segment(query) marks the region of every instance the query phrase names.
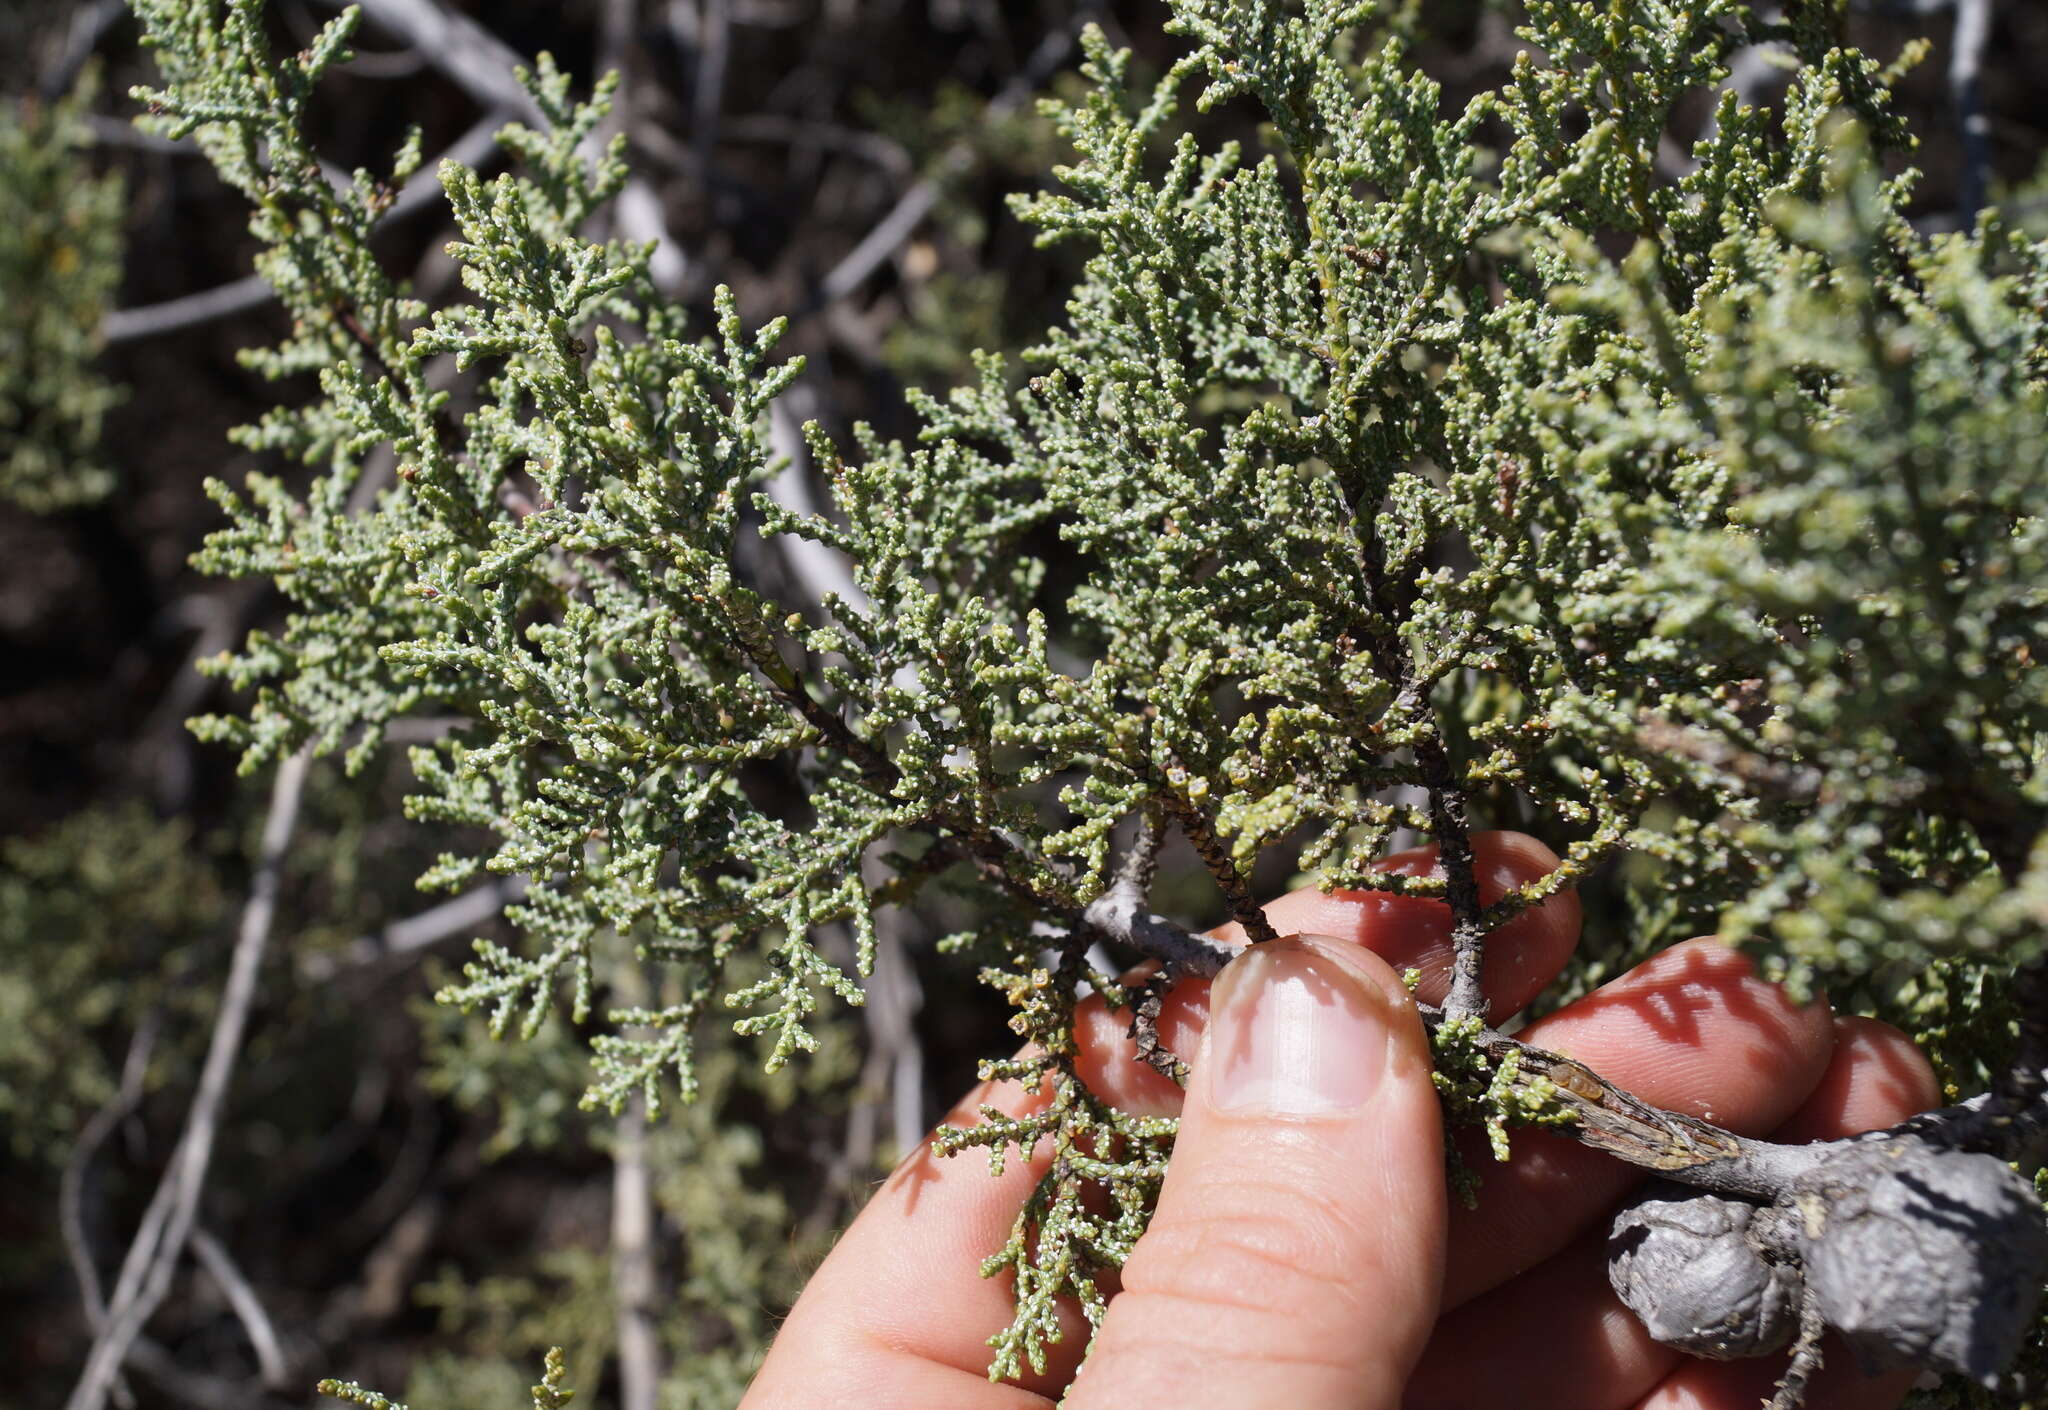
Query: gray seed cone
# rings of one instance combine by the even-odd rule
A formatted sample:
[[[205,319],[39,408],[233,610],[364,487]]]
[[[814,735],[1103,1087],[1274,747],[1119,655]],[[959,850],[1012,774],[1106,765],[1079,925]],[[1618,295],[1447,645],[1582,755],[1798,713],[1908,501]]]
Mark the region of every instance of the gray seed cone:
[[[1616,1217],[1609,1242],[1609,1274],[1615,1291],[1659,1342],[1704,1358],[1733,1359],[1761,1355],[1784,1347],[1797,1331],[1800,1279],[1796,1267],[1765,1259],[1752,1225],[1771,1212],[1744,1201],[1704,1194],[1658,1180]]]
[[[2048,1235],[2041,1205],[2030,1184],[1996,1157],[1940,1149],[1914,1136],[1844,1146],[1793,1183],[1789,1201],[1800,1217],[1807,1280],[1826,1322],[1843,1334],[1867,1370],[1911,1365],[1956,1371],[1990,1386],[2017,1351],[2030,1325],[2048,1265]]]

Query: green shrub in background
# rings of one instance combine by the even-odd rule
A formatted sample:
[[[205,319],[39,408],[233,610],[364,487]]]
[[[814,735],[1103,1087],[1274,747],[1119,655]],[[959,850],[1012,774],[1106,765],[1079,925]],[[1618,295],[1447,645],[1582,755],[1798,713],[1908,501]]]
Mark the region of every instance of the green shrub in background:
[[[25,98],[0,117],[0,314],[0,496],[32,512],[45,513],[98,500],[114,483],[98,452],[103,417],[122,396],[92,365],[101,347],[100,326],[121,278],[123,187],[118,175],[94,175],[83,154],[92,141],[84,117],[93,93],[88,83],[53,106]]]
[[[465,723],[413,756],[412,815],[496,838],[440,859],[429,885],[525,875],[518,945],[485,944],[446,998],[531,1037],[557,1006],[601,1022],[593,1108],[699,1091],[712,1014],[730,1008],[773,1070],[814,1045],[821,1013],[859,998],[882,914],[932,888],[968,895],[978,918],[949,944],[1011,1002],[1036,1055],[986,1066],[1052,1088],[1043,1114],[947,1134],[942,1145],[1093,1151],[1054,1165],[988,1268],[1015,1274],[1017,1320],[994,1340],[998,1375],[1039,1361],[1065,1296],[1100,1314],[1098,1281],[1140,1234],[1173,1134],[1090,1093],[1073,1068],[1077,992],[1131,1002],[1094,947],[1198,970],[1219,960],[1147,897],[1158,839],[1178,831],[1201,857],[1223,909],[1261,935],[1251,869],[1270,850],[1318,883],[1444,898],[1460,953],[1439,1033],[1469,1045],[1484,936],[1549,893],[1585,882],[1634,921],[1587,946],[1569,988],[1708,924],[1798,985],[1929,1031],[1954,1091],[2039,1106],[2041,1052],[2024,1050],[2048,911],[2048,538],[2043,369],[2048,247],[1986,216],[1965,232],[1929,238],[1904,218],[1912,140],[1891,109],[1892,70],[1840,44],[1839,6],[1804,0],[1772,19],[1739,0],[1530,0],[1515,73],[1456,113],[1407,57],[1419,6],[1175,0],[1183,54],[1149,91],[1099,33],[1086,38],[1089,94],[1056,114],[1079,155],[1019,215],[1092,253],[1063,323],[1015,367],[990,355],[947,400],[919,398],[920,442],[809,440],[833,496],[822,518],[771,497],[770,405],[797,373],[723,295],[707,328],[656,293],[643,248],[579,235],[626,178],[601,118],[545,60],[531,86],[543,122],[506,133],[522,171],[492,180],[444,167],[469,303],[430,308],[390,281],[368,236],[420,149],[338,188],[323,178],[300,121],[321,73],[345,57],[351,15],[286,62],[272,60],[257,0],[137,0],[165,73],[156,127],[197,140],[248,198],[293,332],[249,361],[272,376],[318,372],[321,394],[241,432],[243,445],[311,473],[214,488],[229,521],[200,558],[209,571],[273,579],[294,612],[220,668],[256,695],[248,713],[201,722],[257,770],[309,746],[367,762],[395,719],[426,711]],[[1675,105],[1718,84],[1738,46],[1772,43],[1795,69],[1775,112],[1720,94],[1709,134],[1675,164],[1657,150]],[[1552,876],[1481,906],[1468,838],[1482,821],[1536,831],[1566,857]],[[763,561],[850,563],[852,579],[774,596]],[[1379,863],[1397,832],[1436,840],[1443,876],[1392,876]],[[1485,1061],[1464,1065],[1482,1119],[1524,1115]],[[1259,146],[1204,141],[1202,111],[1255,112]]]

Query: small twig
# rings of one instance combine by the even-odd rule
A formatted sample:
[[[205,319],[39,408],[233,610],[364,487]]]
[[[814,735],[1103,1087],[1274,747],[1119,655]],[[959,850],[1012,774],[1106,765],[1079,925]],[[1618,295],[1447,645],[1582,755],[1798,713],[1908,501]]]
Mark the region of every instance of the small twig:
[[[1119,868],[1114,887],[1134,888],[1141,900],[1148,895],[1156,875],[1158,859],[1167,832],[1156,812],[1148,809],[1141,815],[1138,831]]]
[[[78,1286],[88,1328],[97,1335],[105,1327],[106,1309],[103,1289],[84,1219],[84,1188],[87,1175],[101,1145],[140,1102],[151,1055],[161,1030],[162,1009],[156,1006],[148,1010],[132,1036],[117,1092],[86,1121],[61,1173],[59,1191],[60,1229]],[[112,1399],[124,1410],[133,1404],[133,1396],[124,1382],[118,1379],[112,1389]]]
[[[846,297],[882,265],[910,237],[936,203],[939,193],[937,183],[922,179],[907,189],[897,202],[859,243],[832,268],[820,283],[814,302],[816,307],[828,306]],[[964,157],[948,165],[964,164]]]
[[[428,0],[354,0],[370,20],[425,56],[462,90],[487,107],[509,109],[530,125],[544,125],[544,119],[535,100],[516,79],[514,69],[525,65],[518,53],[478,23]],[[340,8],[343,0],[322,0],[332,8]]]
[[[109,114],[91,113],[85,115],[85,122],[92,135],[95,144],[173,156],[198,158],[204,155],[194,144],[173,140],[140,130],[129,120]]]
[[[724,88],[728,57],[731,16],[730,0],[701,0],[701,12],[697,30],[696,61],[693,77],[691,100],[692,125],[691,140],[701,173],[707,176],[711,170],[723,107]]]
[[[1141,914],[1147,902],[1165,832],[1158,813],[1148,808],[1141,818],[1138,833],[1122,859],[1111,887],[1097,905],[1121,918]],[[1173,965],[1165,964],[1138,987],[1127,1034],[1136,1046],[1139,1059],[1180,1086],[1187,1085],[1188,1065],[1162,1041],[1158,1027],[1164,998],[1179,974]],[[1092,946],[1087,961],[1096,969],[1105,970],[1109,967],[1098,963]]]
[[[516,69],[531,67],[521,55],[475,20],[447,9],[432,0],[355,0],[367,17],[417,51],[481,106],[501,113],[492,126],[496,127],[506,113],[539,130],[547,124],[536,102],[517,78]],[[649,272],[659,287],[667,291],[679,286],[686,270],[681,251],[667,235],[661,219],[662,201],[642,177],[632,176],[621,191],[616,209],[626,239],[658,241]],[[346,0],[322,0],[337,9]]]
[[[1158,1027],[1165,995],[1171,987],[1171,972],[1163,968],[1139,986],[1127,1035],[1134,1043],[1140,1060],[1179,1086],[1186,1087],[1189,1076],[1188,1064],[1162,1042]]]
[[[1450,988],[1444,1003],[1445,1014],[1454,1018],[1486,1016],[1487,1006],[1482,985],[1485,933],[1464,795],[1455,778],[1441,743],[1433,739],[1417,746],[1415,752],[1428,793],[1432,829],[1437,841],[1452,918],[1451,938],[1453,957]]]
[[[388,1226],[361,1260],[358,1280],[329,1298],[321,1308],[313,1327],[315,1338],[324,1345],[341,1345],[359,1338],[360,1329],[392,1320],[412,1305],[412,1293],[419,1280],[419,1268],[448,1212],[450,1200],[439,1188],[430,1188],[417,1196],[391,1219]],[[471,1177],[477,1159],[473,1143],[456,1147],[455,1170],[438,1172],[437,1183],[459,1184]]]
[[[275,1390],[287,1389],[290,1381],[289,1368],[274,1326],[261,1301],[224,1246],[206,1228],[194,1227],[190,1237],[191,1247],[200,1264],[220,1288],[248,1336],[256,1356],[262,1380],[266,1387]]]
[[[871,1006],[870,1039],[879,1043],[888,1063],[892,1137],[898,1154],[917,1148],[927,1134],[924,1053],[915,1022],[924,994],[896,914],[877,917],[878,937],[875,970],[866,989],[878,1002]]]
[[[810,312],[846,297],[880,267],[915,231],[939,198],[940,181],[927,177],[911,185],[868,234],[829,271],[819,285]],[[1036,47],[1023,69],[985,108],[985,121],[1014,111],[1065,59],[1073,43],[1073,34],[1064,28],[1049,35]],[[963,171],[972,160],[972,146],[965,140],[953,144],[941,157],[938,168],[949,176]]]
[[[660,1382],[661,1356],[656,1318],[656,1271],[652,1245],[654,1219],[646,1151],[646,1121],[637,1093],[620,1116],[615,1134],[612,1224],[612,1279],[616,1313],[619,1368],[619,1410],[656,1410]]]
[[[161,1028],[161,1008],[149,1009],[131,1039],[118,1090],[83,1126],[60,1178],[59,1197],[60,1226],[80,1292],[88,1324],[97,1333],[105,1319],[104,1294],[84,1222],[84,1182],[100,1146],[140,1101],[148,1064]]]
[[[1809,1381],[1822,1364],[1821,1338],[1826,1328],[1818,1307],[1819,1299],[1808,1290],[1800,1299],[1799,1330],[1790,1362],[1765,1410],[1796,1410],[1804,1404]]]
[[[1957,0],[1947,81],[1962,154],[1957,197],[1959,228],[1967,230],[1973,227],[1987,197],[1990,164],[1990,120],[1983,110],[1980,91],[1983,56],[1990,40],[1994,17],[1992,0]]]
[[[909,155],[900,144],[883,135],[820,121],[808,121],[777,114],[758,114],[726,120],[721,126],[729,142],[777,143],[841,151],[859,157],[898,179],[911,176],[915,168]]]
[[[471,932],[495,919],[505,906],[519,901],[526,894],[527,882],[523,876],[494,878],[481,886],[354,940],[340,953],[307,955],[298,965],[300,976],[310,983],[326,982],[345,970],[408,958],[440,942]]]
[[[769,448],[780,467],[764,486],[771,501],[792,514],[806,519],[819,516],[822,510],[814,490],[811,462],[794,401],[808,393],[800,381],[769,407]],[[869,597],[857,583],[846,555],[824,544],[797,534],[779,534],[772,540],[789,576],[811,604],[824,608],[829,595],[838,597],[854,611],[865,611],[872,606]],[[915,688],[914,673],[902,685]]]
[[[126,0],[96,0],[93,4],[79,7],[75,10],[64,48],[38,85],[38,96],[46,103],[53,103],[68,92],[103,37],[127,12]]]
[[[629,180],[610,207],[609,218],[615,233],[628,243],[653,246],[646,269],[650,280],[664,297],[676,298],[689,274],[689,261],[668,226],[661,195],[647,180]],[[598,72],[614,71],[622,78],[608,118],[586,138],[578,153],[594,165],[600,161],[616,133],[634,131],[636,85],[628,77],[628,58],[636,40],[636,0],[605,0],[600,27]]]
[[[1178,975],[1212,979],[1239,952],[1237,948],[1187,930],[1167,917],[1144,910],[1143,898],[1128,889],[1113,887],[1083,910],[1066,918],[1066,922],[1044,921],[1033,924],[1033,934],[1054,943],[1063,943],[1074,927],[1081,927],[1164,963]]]
[[[274,921],[284,858],[296,825],[312,754],[303,748],[281,763],[274,782],[256,869],[202,1071],[182,1135],[127,1254],[109,1301],[106,1324],[97,1336],[66,1410],[100,1410],[135,1340],[165,1296],[193,1226],[227,1094],[254,999],[261,966]]]
[[[101,338],[110,345],[144,339],[232,316],[266,305],[275,297],[273,288],[263,276],[252,274],[217,287],[151,305],[107,312],[101,324]]]
[[[1723,736],[1704,729],[1688,727],[1652,714],[1643,719],[1637,730],[1637,739],[1650,749],[1696,761],[1736,781],[1749,792],[1787,802],[1804,804],[1820,800],[1825,796],[1825,779],[1817,768],[1789,763],[1746,749]]]
[[[101,337],[109,346],[159,336],[260,308],[274,299],[276,293],[264,276],[252,274],[214,288],[149,305],[107,312],[101,324]],[[428,162],[405,183],[378,221],[380,229],[429,206],[443,195],[437,171],[442,160],[452,160],[474,167],[496,149],[496,133],[510,117],[505,110],[493,110],[464,132],[436,161]]]
[[[181,815],[189,807],[197,743],[187,724],[213,684],[213,679],[201,673],[200,664],[225,652],[237,642],[268,595],[268,583],[254,578],[228,585],[200,600],[200,630],[177,674],[167,684],[138,733],[133,769],[147,776],[161,816]]]
[[[194,1372],[181,1365],[166,1347],[146,1337],[139,1337],[130,1351],[129,1364],[165,1393],[197,1410],[220,1410],[231,1405],[236,1410],[298,1410],[302,1402],[295,1398],[289,1402],[240,1380]]]
[[[1233,918],[1241,925],[1254,943],[1264,943],[1278,938],[1254,897],[1248,880],[1241,872],[1229,850],[1217,835],[1212,821],[1203,809],[1175,792],[1163,795],[1162,804],[1170,813],[1222,892]]]

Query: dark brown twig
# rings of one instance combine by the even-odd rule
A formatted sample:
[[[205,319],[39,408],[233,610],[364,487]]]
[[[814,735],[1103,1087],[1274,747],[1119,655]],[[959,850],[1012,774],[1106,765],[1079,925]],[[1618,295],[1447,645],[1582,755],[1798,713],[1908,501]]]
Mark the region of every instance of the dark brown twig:
[[[1482,987],[1485,929],[1464,796],[1441,744],[1433,739],[1417,746],[1415,752],[1429,799],[1432,829],[1437,843],[1452,920],[1451,938],[1453,958],[1450,988],[1444,1004],[1445,1014],[1454,1018],[1486,1016],[1487,1006]]]
[[[1162,802],[1222,892],[1233,919],[1241,925],[1253,943],[1264,943],[1278,938],[1255,898],[1248,880],[1239,869],[1229,849],[1217,835],[1208,813],[1178,792],[1167,792]]]

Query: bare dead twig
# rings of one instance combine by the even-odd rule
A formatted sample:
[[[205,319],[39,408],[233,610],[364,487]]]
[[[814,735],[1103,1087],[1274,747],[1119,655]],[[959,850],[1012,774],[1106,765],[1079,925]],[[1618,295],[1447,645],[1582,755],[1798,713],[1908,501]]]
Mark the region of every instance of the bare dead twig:
[[[273,1323],[260,1299],[223,1244],[205,1228],[195,1226],[190,1237],[191,1247],[200,1264],[223,1292],[255,1351],[263,1383],[272,1390],[286,1390],[290,1383],[289,1367]]]
[[[447,77],[487,109],[507,111],[531,126],[546,126],[537,105],[518,80],[516,70],[530,66],[523,57],[478,22],[430,0],[359,0],[365,15],[427,57]],[[650,273],[658,286],[668,292],[679,286],[687,270],[681,250],[664,229],[661,198],[642,177],[632,176],[621,191],[616,208],[622,234],[629,240],[658,242]],[[337,6],[342,0],[322,0]]]
[[[813,299],[814,309],[843,299],[880,267],[914,232],[938,200],[940,181],[926,177],[905,190],[891,209],[823,278]],[[987,117],[996,118],[1015,110],[1064,61],[1073,44],[1073,33],[1063,29],[1048,35],[1033,52],[1022,71],[987,105]],[[949,148],[939,163],[942,171],[955,174],[971,161],[971,147],[963,141]]]
[[[84,1218],[84,1185],[100,1146],[140,1102],[148,1064],[161,1030],[162,1008],[150,1008],[132,1036],[117,1092],[85,1122],[61,1173],[59,1191],[60,1230],[79,1290],[88,1328],[97,1334],[105,1327],[106,1309],[103,1289]],[[124,1410],[133,1404],[133,1396],[123,1380],[117,1379],[111,1391],[112,1400]]]
[[[794,147],[807,146],[844,152],[856,156],[897,178],[909,178],[915,170],[911,158],[901,144],[881,134],[821,121],[810,121],[767,113],[727,119],[721,127],[728,140],[739,143],[783,144]]]
[[[928,1129],[923,1047],[915,1020],[923,1002],[923,993],[898,915],[888,914],[877,918],[878,938],[874,972],[865,988],[870,1000],[864,1015],[870,1040],[885,1059],[889,1076],[890,1129],[894,1148],[899,1154],[914,1149],[924,1139]]]
[[[262,275],[252,274],[214,288],[149,305],[109,312],[101,322],[101,337],[109,346],[156,337],[260,308],[275,299],[275,291]],[[496,147],[496,133],[511,116],[507,109],[495,108],[468,129],[434,161],[426,163],[401,188],[379,221],[380,228],[427,208],[443,196],[438,171],[441,161],[450,160],[473,166],[485,160]]]
[[[1822,797],[1825,781],[1818,769],[1790,763],[1744,748],[1722,735],[1704,729],[1688,727],[1657,716],[1647,716],[1638,726],[1637,739],[1651,750],[1698,762],[1740,783],[1747,791],[1782,801],[1798,803],[1814,802]]]
[[[247,1382],[193,1371],[183,1366],[164,1346],[144,1336],[136,1340],[129,1357],[129,1364],[165,1393],[197,1410],[217,1410],[226,1405],[239,1410],[298,1410],[301,1401],[279,1397]]]
[[[214,288],[139,308],[109,311],[101,323],[102,341],[114,345],[153,337],[229,317],[264,306],[276,296],[270,284],[262,275],[252,274]]]
[[[310,983],[325,983],[348,969],[409,960],[432,946],[474,931],[495,919],[506,905],[516,903],[526,894],[527,884],[524,877],[504,877],[493,879],[465,893],[354,940],[340,953],[306,955],[297,965],[300,977]]]
[[[38,96],[46,103],[55,102],[69,91],[101,40],[127,12],[126,0],[95,0],[92,4],[78,6],[73,13],[72,22],[63,47],[38,84]]]
[[[104,1293],[84,1223],[84,1182],[100,1146],[140,1101],[148,1064],[161,1029],[161,1008],[150,1009],[131,1038],[118,1091],[85,1122],[61,1173],[59,1195],[60,1226],[90,1327],[97,1332],[105,1321]]]
[[[165,1296],[192,1229],[229,1088],[256,993],[260,969],[274,923],[284,858],[296,825],[312,754],[303,748],[280,764],[274,781],[256,869],[202,1071],[182,1135],[127,1254],[108,1303],[106,1324],[97,1336],[66,1410],[100,1410],[135,1340]]]
[[[1957,206],[1959,228],[1967,230],[1974,225],[1987,197],[1990,167],[1990,122],[1982,107],[1981,78],[1984,54],[1990,40],[1994,17],[1992,0],[1957,0],[1947,81],[1962,157],[1958,180]]]
[[[361,1261],[360,1280],[328,1299],[313,1325],[316,1339],[326,1346],[349,1342],[362,1328],[386,1322],[402,1314],[411,1304],[411,1295],[419,1275],[419,1267],[448,1213],[449,1199],[439,1188],[427,1188],[396,1214],[385,1231]],[[458,1160],[464,1167],[474,1167],[474,1146],[458,1147]],[[451,1180],[467,1179],[474,1169],[465,1168],[452,1173]]]
[[[617,1123],[613,1156],[612,1271],[619,1358],[619,1410],[656,1410],[661,1373],[661,1354],[656,1319],[656,1268],[652,1246],[654,1223],[650,1178],[646,1158],[646,1122],[639,1095],[633,1096]]]
[[[700,0],[691,99],[692,127],[691,140],[701,173],[710,176],[722,117],[732,15],[730,0]]]

